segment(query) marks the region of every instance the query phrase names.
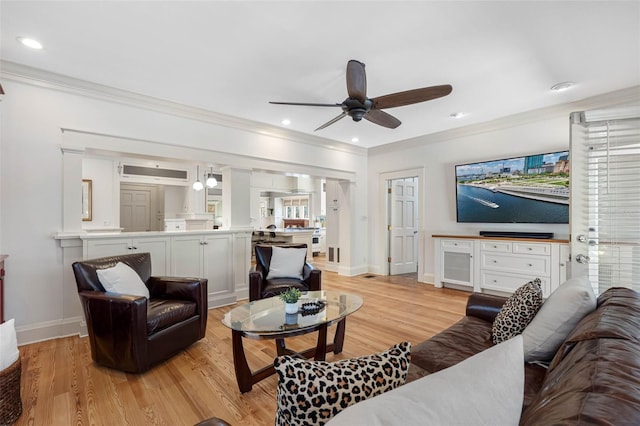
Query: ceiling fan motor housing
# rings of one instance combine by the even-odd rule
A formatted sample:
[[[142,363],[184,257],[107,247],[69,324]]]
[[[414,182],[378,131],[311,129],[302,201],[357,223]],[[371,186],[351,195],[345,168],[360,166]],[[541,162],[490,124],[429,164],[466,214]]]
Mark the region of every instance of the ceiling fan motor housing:
[[[342,105],[343,111],[347,113],[354,121],[359,122],[371,109],[373,102],[368,98],[365,99],[364,103],[363,103],[356,99],[352,98],[347,98]]]

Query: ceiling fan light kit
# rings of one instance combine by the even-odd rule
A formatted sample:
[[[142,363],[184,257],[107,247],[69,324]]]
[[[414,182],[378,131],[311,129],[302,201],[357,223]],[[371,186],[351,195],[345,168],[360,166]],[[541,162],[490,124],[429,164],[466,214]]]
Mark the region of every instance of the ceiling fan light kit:
[[[366,93],[367,88],[366,81],[365,63],[355,60],[350,60],[347,65],[346,74],[346,79],[348,98],[341,103],[330,104],[314,103],[282,102],[271,101],[270,104],[305,106],[342,107],[342,113],[322,125],[315,130],[321,130],[335,123],[346,116],[350,116],[356,123],[363,119],[387,128],[395,129],[401,124],[400,120],[381,110],[383,109],[409,105],[426,101],[446,96],[452,92],[452,85],[442,85],[410,90],[386,95],[375,98],[367,98]]]

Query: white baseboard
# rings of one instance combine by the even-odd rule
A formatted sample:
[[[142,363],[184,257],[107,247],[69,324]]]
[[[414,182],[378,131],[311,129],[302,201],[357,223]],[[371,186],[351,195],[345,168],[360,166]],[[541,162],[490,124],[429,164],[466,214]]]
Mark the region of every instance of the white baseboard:
[[[223,297],[213,297],[209,294],[208,301],[208,309],[224,306],[235,304],[237,300],[235,295],[231,295]]]
[[[69,319],[49,321],[38,323],[27,326],[16,327],[16,335],[19,346],[54,339],[75,335],[83,336],[82,331],[86,336],[86,323],[83,327],[84,319],[81,317],[67,318]]]
[[[360,266],[350,267],[344,267],[340,266],[338,271],[339,275],[350,276],[356,276],[362,274],[364,274],[368,272],[368,268],[365,264]]]
[[[435,274],[433,273],[425,273],[418,277],[418,281],[422,283],[432,284],[433,285],[435,281]]]

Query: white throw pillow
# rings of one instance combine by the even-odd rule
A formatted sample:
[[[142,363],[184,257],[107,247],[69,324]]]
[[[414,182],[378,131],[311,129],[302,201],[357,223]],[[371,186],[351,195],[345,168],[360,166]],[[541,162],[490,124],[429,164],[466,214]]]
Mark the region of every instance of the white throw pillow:
[[[303,267],[305,263],[307,250],[306,248],[292,248],[273,246],[272,249],[272,255],[268,275],[265,279],[282,278],[293,278],[302,279]]]
[[[130,295],[150,297],[148,289],[137,273],[131,267],[119,261],[115,266],[111,268],[99,269],[96,271],[100,282],[107,292]]]
[[[340,412],[326,424],[331,426],[348,425],[365,425],[369,426],[386,425],[518,425],[521,414],[524,388],[524,370],[522,336],[518,335],[513,338],[473,356],[456,365],[432,374],[370,399],[358,403]]]
[[[590,282],[587,277],[569,279],[555,290],[544,303],[536,315],[522,333],[524,341],[524,356],[526,362],[541,361],[547,361],[551,360],[560,346],[581,319],[596,308],[597,301]]]
[[[13,364],[19,357],[19,352],[17,346],[17,339],[15,330],[14,319],[10,319],[4,323],[0,324],[0,371],[4,370]]]

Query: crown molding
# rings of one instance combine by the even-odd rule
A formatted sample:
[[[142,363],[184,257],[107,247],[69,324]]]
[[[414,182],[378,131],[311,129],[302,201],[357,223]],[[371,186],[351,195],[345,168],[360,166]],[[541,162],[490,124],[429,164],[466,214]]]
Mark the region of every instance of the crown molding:
[[[493,120],[469,125],[387,144],[375,147],[369,148],[369,155],[380,155],[401,150],[414,148],[427,145],[508,128],[565,116],[569,126],[569,117],[572,112],[597,108],[598,109],[634,104],[640,106],[640,85],[627,88],[571,102],[533,110],[508,116]]]
[[[363,156],[367,156],[367,149],[334,140],[285,129],[259,122],[245,119],[183,104],[95,83],[0,59],[0,75],[5,79],[42,88],[54,90],[66,93],[129,106],[203,122],[285,140],[317,146],[327,149]]]

